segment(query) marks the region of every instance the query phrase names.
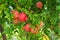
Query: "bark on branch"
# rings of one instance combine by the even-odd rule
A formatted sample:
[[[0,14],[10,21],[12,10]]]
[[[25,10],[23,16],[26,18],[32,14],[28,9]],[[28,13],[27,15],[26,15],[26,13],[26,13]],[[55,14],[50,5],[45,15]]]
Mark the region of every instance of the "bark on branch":
[[[0,31],[2,35],[3,40],[7,40],[6,35],[7,34],[3,34],[4,29],[3,28],[1,24],[0,27]]]

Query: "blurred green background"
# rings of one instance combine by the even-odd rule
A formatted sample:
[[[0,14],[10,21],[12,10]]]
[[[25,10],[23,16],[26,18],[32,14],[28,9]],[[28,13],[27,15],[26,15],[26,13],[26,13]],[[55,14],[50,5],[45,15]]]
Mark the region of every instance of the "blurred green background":
[[[4,33],[5,33],[7,38],[7,40],[42,40],[42,32],[47,35],[50,39],[51,40],[60,40],[60,0],[4,0],[0,0],[0,25],[2,25],[4,30],[3,34]],[[17,25],[16,25],[12,22],[14,21],[13,18],[13,14],[12,16],[11,11],[12,9],[17,10],[19,12],[23,11],[24,12],[29,16],[29,18],[28,22],[25,22],[21,23],[21,22]],[[45,23],[45,24],[39,32],[38,34],[32,34],[22,30],[22,27],[27,23],[31,23],[31,27],[32,27],[36,24],[39,24],[41,20]],[[39,1],[41,1],[43,4],[43,8],[41,9],[37,8],[36,5],[36,3]],[[2,40],[2,36],[0,32],[0,40]]]

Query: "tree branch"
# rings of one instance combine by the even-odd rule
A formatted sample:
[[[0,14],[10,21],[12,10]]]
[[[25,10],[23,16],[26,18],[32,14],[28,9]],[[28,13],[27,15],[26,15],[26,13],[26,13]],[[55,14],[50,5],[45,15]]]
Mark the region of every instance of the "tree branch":
[[[3,40],[7,40],[6,35],[7,34],[3,34],[4,29],[3,28],[1,24],[0,27],[0,31],[2,35]]]

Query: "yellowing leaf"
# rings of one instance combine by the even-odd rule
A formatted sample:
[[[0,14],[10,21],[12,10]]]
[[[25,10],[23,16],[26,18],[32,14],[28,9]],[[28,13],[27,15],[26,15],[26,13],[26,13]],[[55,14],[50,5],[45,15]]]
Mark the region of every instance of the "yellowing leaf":
[[[49,37],[47,35],[43,34],[43,40],[49,40]]]

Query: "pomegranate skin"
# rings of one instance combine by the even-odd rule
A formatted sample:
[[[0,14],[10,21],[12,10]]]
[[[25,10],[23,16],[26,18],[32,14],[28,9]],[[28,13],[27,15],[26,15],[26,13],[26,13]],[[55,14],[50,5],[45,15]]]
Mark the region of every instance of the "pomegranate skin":
[[[21,12],[20,11],[19,18],[20,22],[26,22],[28,19],[27,15],[25,14],[27,13]]]
[[[36,3],[36,7],[42,9],[43,3],[42,5],[42,1],[41,3],[40,1]]]

